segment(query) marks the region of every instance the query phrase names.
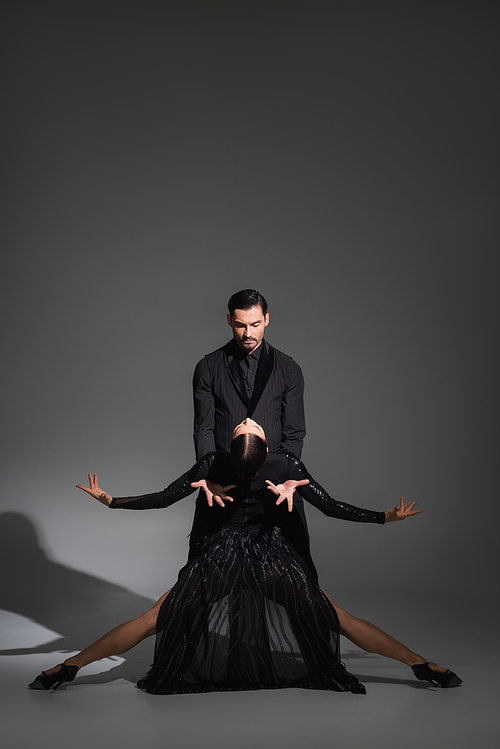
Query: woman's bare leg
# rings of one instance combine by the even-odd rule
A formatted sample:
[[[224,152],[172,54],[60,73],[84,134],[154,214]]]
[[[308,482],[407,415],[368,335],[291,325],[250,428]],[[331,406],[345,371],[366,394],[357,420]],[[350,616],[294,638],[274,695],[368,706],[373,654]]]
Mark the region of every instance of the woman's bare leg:
[[[144,639],[156,633],[156,621],[160,607],[170,591],[170,589],[159,599],[151,609],[136,619],[122,623],[107,633],[75,656],[71,656],[64,661],[65,665],[77,666],[79,669],[95,661],[114,655],[118,655],[131,649]],[[58,671],[60,667],[59,665],[43,673],[49,675]]]
[[[325,594],[336,610],[340,625],[340,633],[360,648],[368,652],[374,653],[400,661],[409,666],[425,663],[427,659],[415,653],[391,636],[368,621],[355,617],[339,607],[335,603],[329,596]],[[429,666],[432,670],[443,673],[447,670],[429,661]]]

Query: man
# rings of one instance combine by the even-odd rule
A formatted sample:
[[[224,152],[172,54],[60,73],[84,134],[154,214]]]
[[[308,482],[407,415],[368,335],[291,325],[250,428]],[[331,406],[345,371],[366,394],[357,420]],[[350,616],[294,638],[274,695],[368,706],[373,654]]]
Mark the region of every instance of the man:
[[[300,367],[292,358],[271,346],[263,337],[269,321],[266,299],[256,290],[247,289],[238,292],[229,299],[227,321],[233,332],[233,339],[221,348],[205,356],[196,366],[193,381],[194,405],[194,438],[197,461],[216,449],[228,451],[235,426],[247,418],[252,418],[264,428],[270,452],[289,452],[300,458],[306,430],[303,401],[304,380]],[[194,557],[211,522],[212,496],[210,490],[204,494],[202,490],[197,498],[195,514],[190,539],[190,560]],[[296,492],[294,503],[308,535],[303,500]],[[229,498],[222,492],[212,498],[221,505]]]
[[[221,348],[205,356],[196,367],[193,380],[194,402],[194,437],[197,460],[213,450],[228,450],[234,426],[249,416],[263,427],[267,437],[269,450],[273,452],[288,451],[300,458],[305,434],[305,422],[303,402],[304,381],[299,365],[290,357],[271,346],[263,337],[269,321],[266,301],[258,291],[247,289],[236,293],[229,299],[227,321],[233,332],[233,339]]]

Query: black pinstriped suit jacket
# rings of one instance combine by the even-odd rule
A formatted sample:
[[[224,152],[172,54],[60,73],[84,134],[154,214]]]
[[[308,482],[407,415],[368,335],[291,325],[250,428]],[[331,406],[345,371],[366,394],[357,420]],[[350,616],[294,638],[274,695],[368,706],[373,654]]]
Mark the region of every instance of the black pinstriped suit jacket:
[[[304,381],[300,367],[292,358],[263,341],[251,401],[247,396],[240,364],[243,354],[233,339],[223,347],[207,355],[197,365],[193,381],[195,418],[194,423],[194,436],[197,460],[213,450],[228,450],[234,427],[247,417],[251,417],[264,428],[270,452],[288,451],[300,458],[305,434],[305,422],[303,402]]]

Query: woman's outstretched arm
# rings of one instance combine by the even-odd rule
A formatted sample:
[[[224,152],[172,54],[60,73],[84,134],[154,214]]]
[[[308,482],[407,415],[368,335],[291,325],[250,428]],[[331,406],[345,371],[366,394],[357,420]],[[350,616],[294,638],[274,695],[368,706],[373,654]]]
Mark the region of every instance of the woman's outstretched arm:
[[[89,474],[90,489],[81,485],[76,486],[89,494],[102,503],[111,508],[138,509],[166,508],[196,491],[192,484],[207,478],[216,453],[209,453],[175,481],[162,491],[130,497],[113,497],[104,491],[98,486],[96,474]]]
[[[365,522],[382,524],[399,520],[403,520],[423,511],[413,509],[416,503],[405,504],[402,496],[400,500],[400,505],[384,512],[378,512],[361,508],[336,500],[328,494],[318,482],[310,475],[302,462],[291,454],[287,454],[288,463],[287,472],[288,480],[276,486],[269,481],[266,482],[270,491],[278,495],[277,505],[286,499],[288,504],[288,510],[292,510],[293,494],[296,488],[304,499],[328,516],[358,522]]]

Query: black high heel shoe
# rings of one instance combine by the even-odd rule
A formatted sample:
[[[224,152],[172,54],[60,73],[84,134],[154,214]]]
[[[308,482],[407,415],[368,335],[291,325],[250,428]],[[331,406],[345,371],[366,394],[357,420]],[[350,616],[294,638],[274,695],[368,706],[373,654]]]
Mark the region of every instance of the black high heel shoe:
[[[60,669],[52,674],[48,675],[43,672],[31,683],[27,686],[32,689],[43,690],[48,690],[52,688],[56,689],[63,683],[73,681],[80,667],[71,665],[60,664]]]
[[[453,672],[448,669],[446,672],[439,672],[432,670],[429,666],[427,661],[426,663],[413,665],[412,668],[414,674],[418,680],[428,680],[434,687],[439,685],[444,688],[456,687],[462,684],[462,680]]]

